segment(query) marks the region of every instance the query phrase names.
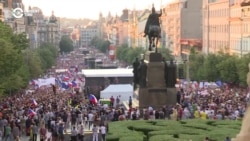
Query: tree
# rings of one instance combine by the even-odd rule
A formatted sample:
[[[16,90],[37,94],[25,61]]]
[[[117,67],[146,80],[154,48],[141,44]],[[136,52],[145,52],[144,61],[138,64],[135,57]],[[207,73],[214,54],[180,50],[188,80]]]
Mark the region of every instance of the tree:
[[[0,21],[0,38],[6,41],[11,42],[11,37],[13,36],[13,32],[10,26],[7,25]]]
[[[18,72],[21,68],[23,64],[22,56],[19,54],[17,50],[15,50],[13,45],[7,41],[3,39],[0,39],[1,48],[0,55],[0,79],[0,87],[3,93],[3,91],[6,91],[16,90],[21,87],[22,87],[25,82],[24,83],[22,76],[21,78],[20,72]]]
[[[213,81],[217,79],[220,79],[219,71],[215,68],[216,64],[220,61],[222,60],[217,60],[217,58],[215,54],[208,54],[210,55],[206,56],[206,58],[204,62],[203,67],[206,69],[203,69],[203,73],[205,77],[205,80],[209,81]]]
[[[128,48],[128,51],[126,55],[126,62],[130,64],[132,64],[136,57],[137,58],[141,58],[141,54],[142,54],[146,51],[142,48]]]
[[[53,54],[51,53],[49,49],[45,48],[41,48],[37,50],[39,52],[37,52],[40,58],[42,63],[42,67],[44,71],[52,67],[55,63],[55,59],[53,58]]]
[[[167,48],[158,48],[158,51],[163,55],[161,56],[165,58],[165,60],[170,60],[174,58],[172,54],[171,56],[172,52]]]
[[[247,86],[246,80],[247,78],[247,74],[249,71],[248,65],[250,61],[250,53],[247,54],[242,57],[243,58],[238,59],[237,63],[236,64],[237,69],[237,73],[239,77],[239,84],[241,84]]]
[[[37,51],[25,50],[27,51],[23,54],[25,54],[24,59],[26,63],[27,68],[29,72],[29,75],[30,79],[38,78],[43,72],[44,71],[43,68],[41,59]]]
[[[237,71],[237,67],[236,65],[238,61],[238,58],[235,56],[227,56],[227,58],[225,58],[220,62],[216,65],[216,69],[218,70],[220,75],[220,79],[224,82],[232,83],[236,84],[237,83],[238,85],[239,81],[239,77]]]
[[[200,54],[198,54],[194,48],[191,48],[190,53],[189,60],[190,61],[186,63],[189,63],[189,71],[191,80],[205,80],[206,78],[206,76],[204,74],[204,67],[203,65],[205,60],[204,55]]]
[[[11,42],[12,42],[14,46],[14,50],[15,49],[19,52],[17,53],[21,53],[22,50],[24,50],[29,47],[29,42],[27,38],[26,39],[26,34],[24,33],[20,33],[22,34],[13,34],[13,36],[11,38]]]
[[[74,47],[73,46],[73,41],[69,38],[70,37],[65,35],[63,36],[62,37],[59,44],[60,50],[61,53],[65,52],[66,53],[73,51]]]
[[[103,40],[97,37],[94,37],[91,41],[91,43],[90,44],[101,51],[101,52],[106,53],[109,49],[109,47],[111,43],[107,40]]]

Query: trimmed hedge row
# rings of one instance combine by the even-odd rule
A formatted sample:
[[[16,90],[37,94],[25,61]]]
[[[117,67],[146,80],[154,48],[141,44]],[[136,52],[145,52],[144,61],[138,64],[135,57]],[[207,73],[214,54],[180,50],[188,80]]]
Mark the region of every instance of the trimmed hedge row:
[[[202,141],[205,137],[209,137],[213,141],[219,141],[224,140],[227,136],[231,137],[235,137],[239,133],[241,126],[241,121],[217,120],[219,121],[209,120],[199,120],[193,119],[191,120],[179,121],[165,120],[161,120],[147,121],[143,120],[133,121],[124,121],[114,122],[110,123],[110,130],[107,136],[107,141],[190,141],[188,140],[197,141]]]

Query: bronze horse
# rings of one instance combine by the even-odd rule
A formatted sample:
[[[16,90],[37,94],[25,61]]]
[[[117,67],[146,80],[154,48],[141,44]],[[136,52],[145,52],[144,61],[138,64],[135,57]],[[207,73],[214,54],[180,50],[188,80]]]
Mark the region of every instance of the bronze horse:
[[[156,54],[158,52],[157,47],[160,36],[160,27],[156,25],[150,25],[148,34],[149,44],[149,51],[153,51],[152,50],[154,47],[155,49]]]

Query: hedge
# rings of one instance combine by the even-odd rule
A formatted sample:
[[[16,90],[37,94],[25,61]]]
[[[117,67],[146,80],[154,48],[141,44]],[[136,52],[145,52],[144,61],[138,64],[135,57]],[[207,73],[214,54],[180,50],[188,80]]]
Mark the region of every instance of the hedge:
[[[125,121],[111,122],[109,125],[109,132],[107,136],[107,141],[188,141],[190,140],[195,141],[199,141],[204,140],[205,137],[209,137],[212,141],[219,141],[224,140],[227,136],[231,137],[235,137],[239,133],[241,126],[241,121],[235,121],[223,120],[219,121],[211,120],[199,120],[194,119],[190,120],[179,121],[165,120],[160,120],[148,121],[142,120],[130,121]]]

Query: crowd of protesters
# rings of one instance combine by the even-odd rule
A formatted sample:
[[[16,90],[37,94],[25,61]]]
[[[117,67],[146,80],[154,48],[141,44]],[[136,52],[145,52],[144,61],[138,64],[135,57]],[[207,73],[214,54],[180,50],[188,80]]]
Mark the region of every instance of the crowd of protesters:
[[[226,86],[224,86],[213,88],[202,88],[196,87],[192,84],[185,84],[185,87],[179,87],[177,94],[177,104],[165,106],[159,109],[153,107],[149,107],[142,111],[133,105],[132,98],[129,99],[129,110],[124,109],[119,98],[110,97],[111,105],[100,104],[89,100],[82,92],[70,90],[61,90],[57,85],[51,85],[40,88],[32,89],[34,86],[30,85],[26,90],[19,91],[17,94],[1,99],[0,104],[0,141],[2,136],[4,141],[8,141],[12,137],[17,141],[28,136],[31,141],[36,141],[39,137],[41,141],[49,140],[56,141],[64,141],[65,135],[70,134],[72,141],[84,141],[85,131],[91,131],[93,136],[93,141],[98,139],[99,134],[104,141],[108,130],[108,125],[109,121],[127,120],[150,119],[162,119],[181,120],[193,118],[223,120],[236,120],[243,117],[245,112],[250,95],[246,89]],[[77,70],[81,70],[84,66],[76,60],[70,60],[66,63],[60,59],[58,60],[56,68],[62,68],[67,69],[71,66],[77,66]]]
[[[250,96],[250,94],[246,88],[232,87],[231,89],[228,85],[224,85],[220,87],[212,88],[207,87],[199,88],[192,87],[192,82],[185,87],[177,88],[177,103],[174,105],[163,106],[163,107],[159,109],[153,109],[153,107],[148,107],[143,113],[143,119],[170,119],[174,120],[195,119],[199,119],[228,120],[235,120],[243,118],[244,114],[246,111],[247,106]]]

